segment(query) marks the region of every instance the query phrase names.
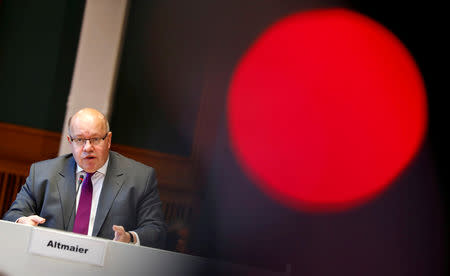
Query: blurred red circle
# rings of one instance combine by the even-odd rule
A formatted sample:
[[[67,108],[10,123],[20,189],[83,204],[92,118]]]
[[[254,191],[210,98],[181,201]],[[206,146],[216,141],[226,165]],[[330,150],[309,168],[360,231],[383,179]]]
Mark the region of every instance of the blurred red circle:
[[[228,94],[228,122],[231,145],[237,159],[245,172],[269,195],[292,207],[312,211],[342,210],[362,203],[382,192],[407,165],[418,150],[424,137],[427,120],[426,95],[421,75],[412,57],[400,41],[383,26],[371,19],[355,12],[343,9],[330,9],[297,13],[281,20],[269,28],[258,38],[241,59],[234,73]]]

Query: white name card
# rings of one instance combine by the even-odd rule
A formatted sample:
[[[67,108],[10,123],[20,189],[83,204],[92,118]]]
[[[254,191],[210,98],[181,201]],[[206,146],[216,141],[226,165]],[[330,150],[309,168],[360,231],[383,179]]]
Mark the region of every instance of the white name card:
[[[107,242],[101,240],[93,239],[89,237],[45,229],[38,227],[34,227],[31,234],[28,252],[35,254],[72,261],[96,265],[103,266],[105,257]]]

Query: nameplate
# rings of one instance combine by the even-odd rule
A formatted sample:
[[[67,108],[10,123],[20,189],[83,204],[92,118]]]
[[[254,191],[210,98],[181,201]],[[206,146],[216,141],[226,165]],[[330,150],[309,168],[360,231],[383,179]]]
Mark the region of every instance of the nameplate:
[[[86,236],[82,236],[71,233],[66,233],[59,231],[54,231],[38,227],[34,227],[31,234],[28,252],[39,255],[56,258],[83,263],[103,266],[105,257],[107,241],[105,241],[94,239]]]

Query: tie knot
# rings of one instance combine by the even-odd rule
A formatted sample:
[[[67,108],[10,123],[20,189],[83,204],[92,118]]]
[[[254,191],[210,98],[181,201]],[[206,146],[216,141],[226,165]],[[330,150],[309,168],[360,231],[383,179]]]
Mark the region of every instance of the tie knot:
[[[86,177],[91,177],[96,173],[94,172],[92,173],[86,173]]]
[[[85,179],[91,179],[91,178],[95,173],[96,172],[91,173],[87,172],[85,176]]]

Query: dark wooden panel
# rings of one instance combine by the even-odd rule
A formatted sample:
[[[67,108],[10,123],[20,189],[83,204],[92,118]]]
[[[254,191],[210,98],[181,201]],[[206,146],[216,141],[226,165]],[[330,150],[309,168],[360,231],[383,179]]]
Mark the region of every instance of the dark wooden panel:
[[[0,219],[5,214],[16,197],[16,195],[23,183],[25,182],[26,176],[8,172],[0,171]]]
[[[16,125],[5,123],[0,123],[0,160],[9,161],[22,172],[24,168],[18,168],[19,163],[23,163],[25,165],[25,171],[27,166],[34,162],[56,157],[58,152],[59,146],[60,133],[37,129]]]

